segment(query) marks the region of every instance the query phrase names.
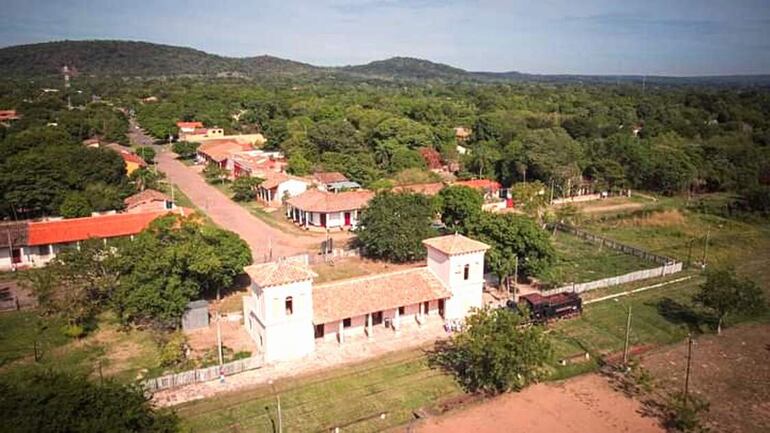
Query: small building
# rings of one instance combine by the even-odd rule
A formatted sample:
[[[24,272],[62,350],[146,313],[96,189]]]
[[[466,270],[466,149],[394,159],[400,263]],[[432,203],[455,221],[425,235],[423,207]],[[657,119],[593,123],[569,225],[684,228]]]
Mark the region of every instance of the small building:
[[[472,129],[460,126],[454,128],[455,135],[457,143],[461,143],[465,142],[469,140],[472,134]]]
[[[243,143],[228,139],[226,140],[213,140],[205,142],[198,147],[196,158],[199,163],[212,164],[216,164],[223,169],[227,168],[228,160],[234,153],[248,151],[253,149],[250,143]]]
[[[422,184],[414,184],[398,186],[392,189],[397,192],[402,191],[407,191],[424,194],[430,196],[434,196],[447,186],[466,186],[478,190],[484,197],[488,201],[495,201],[499,199],[502,188],[501,184],[495,181],[487,179],[473,179],[475,180],[457,181],[450,183],[439,183],[441,182]]]
[[[272,152],[260,150],[250,150],[232,153],[228,159],[226,165],[226,169],[230,171],[234,179],[241,176],[259,177],[263,177],[265,172],[283,173],[288,165],[282,152],[274,151]]]
[[[289,199],[300,195],[306,192],[310,186],[310,182],[304,179],[284,173],[265,171],[258,177],[263,177],[264,181],[257,187],[257,199],[270,206],[279,206]]]
[[[134,153],[126,149],[116,149],[116,150],[123,160],[126,167],[126,171],[127,175],[131,175],[135,171],[139,169],[147,166],[146,162],[140,157]]]
[[[21,117],[17,112],[16,110],[0,110],[0,122],[7,124],[12,121],[15,121],[20,119]]]
[[[124,199],[125,208],[126,212],[134,213],[138,213],[155,211],[172,210],[177,208],[169,196],[156,190],[151,189],[147,189],[136,194],[130,196]]]
[[[307,229],[314,228],[353,228],[357,226],[361,210],[375,194],[369,190],[346,191],[334,193],[317,189],[310,189],[303,193],[286,201],[286,215],[297,224]]]
[[[426,164],[426,167],[430,170],[441,170],[443,167],[441,155],[435,149],[426,147],[419,148],[419,152]]]
[[[18,222],[0,222],[0,270],[8,270],[15,269],[20,266],[23,266],[24,262],[23,248],[28,245],[28,236],[29,232],[26,220]]]
[[[176,125],[178,129],[178,135],[181,140],[184,135],[192,133],[197,129],[203,128],[203,123],[198,121],[191,121],[187,122],[183,121],[178,121]]]
[[[209,303],[205,300],[198,300],[196,301],[189,302],[182,317],[182,327],[183,331],[190,331],[198,329],[207,328],[209,325]]]
[[[339,172],[315,172],[310,177],[314,185],[320,190],[324,191],[329,190],[329,185],[334,183],[345,182],[350,180],[343,174]]]
[[[244,270],[252,278],[248,294],[243,298],[244,326],[257,345],[257,349],[268,363],[300,358],[314,352],[317,344],[332,343],[344,344],[346,340],[359,337],[375,338],[382,332],[407,332],[431,321],[449,321],[462,320],[471,310],[482,306],[484,255],[489,246],[469,238],[457,234],[428,239],[423,242],[428,252],[425,266],[411,269],[344,280],[314,286],[313,279],[317,276],[306,264],[292,261],[281,261],[249,266]]]

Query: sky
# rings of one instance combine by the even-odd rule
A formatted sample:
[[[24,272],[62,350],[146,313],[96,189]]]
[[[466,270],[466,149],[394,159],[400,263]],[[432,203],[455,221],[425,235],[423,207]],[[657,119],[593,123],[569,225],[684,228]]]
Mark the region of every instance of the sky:
[[[538,0],[534,1],[462,0],[335,0],[331,1],[263,0],[0,0],[0,46],[57,40],[106,39],[138,40],[191,47],[215,54],[238,57],[267,54],[323,66],[359,64],[396,56],[418,57],[475,71],[514,71],[551,74],[591,74],[710,75],[770,73],[770,0]]]

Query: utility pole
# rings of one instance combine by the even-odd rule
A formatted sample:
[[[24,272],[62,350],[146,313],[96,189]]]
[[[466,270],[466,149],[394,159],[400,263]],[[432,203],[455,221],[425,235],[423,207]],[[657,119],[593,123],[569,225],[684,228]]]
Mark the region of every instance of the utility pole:
[[[687,406],[688,397],[689,389],[689,382],[691,370],[692,353],[693,341],[692,334],[688,334],[688,347],[687,362],[686,367],[684,388],[683,395],[683,404],[686,409]]]
[[[268,383],[272,389],[274,394],[276,395],[277,410],[278,420],[278,433],[282,433],[282,414],[281,409],[280,396],[277,392],[274,385],[274,381],[272,379],[268,381]]]
[[[710,230],[708,230],[706,235],[705,238],[703,251],[702,266],[704,268],[706,267],[707,263],[707,256],[708,246],[710,234]]]
[[[629,345],[631,324],[632,314],[632,304],[629,303],[627,313],[627,322],[626,327],[624,347],[623,354],[623,365],[627,368],[628,363],[628,359]]]
[[[218,310],[216,315],[217,329],[217,343],[218,355],[220,371],[220,382],[224,383],[223,359],[223,351],[221,335],[220,315]]]
[[[554,188],[554,182],[552,178],[551,181],[550,198],[549,205],[551,205],[553,204]]]

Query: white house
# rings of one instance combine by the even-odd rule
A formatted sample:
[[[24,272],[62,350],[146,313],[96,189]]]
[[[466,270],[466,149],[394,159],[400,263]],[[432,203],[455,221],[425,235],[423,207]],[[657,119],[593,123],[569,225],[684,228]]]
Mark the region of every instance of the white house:
[[[260,174],[265,179],[257,188],[257,198],[269,205],[275,205],[279,206],[287,199],[301,195],[309,188],[310,182],[298,177],[284,173],[280,173],[265,171]]]
[[[330,341],[342,344],[349,338],[362,337],[374,338],[381,332],[407,332],[431,321],[462,320],[472,308],[480,308],[482,304],[484,255],[489,245],[456,234],[428,239],[423,242],[428,251],[427,265],[423,267],[332,282],[315,286],[312,279],[317,276],[305,263],[291,261],[282,261],[249,266],[246,270],[252,280],[249,292],[243,299],[245,326],[267,363],[300,358],[313,352],[317,344]]]
[[[286,201],[286,216],[304,228],[352,228],[357,226],[361,210],[375,194],[371,191],[363,190],[336,192],[323,191],[316,189],[311,189]]]

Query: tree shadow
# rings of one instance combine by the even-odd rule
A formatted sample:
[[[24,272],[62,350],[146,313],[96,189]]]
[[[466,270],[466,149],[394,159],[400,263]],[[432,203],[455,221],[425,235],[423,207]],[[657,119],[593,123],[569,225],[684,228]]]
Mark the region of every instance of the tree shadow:
[[[714,320],[711,316],[697,310],[688,305],[679,302],[670,298],[666,297],[659,300],[655,305],[658,313],[669,322],[680,325],[685,325],[692,333],[703,333],[701,326],[705,325],[709,326],[713,325]]]

